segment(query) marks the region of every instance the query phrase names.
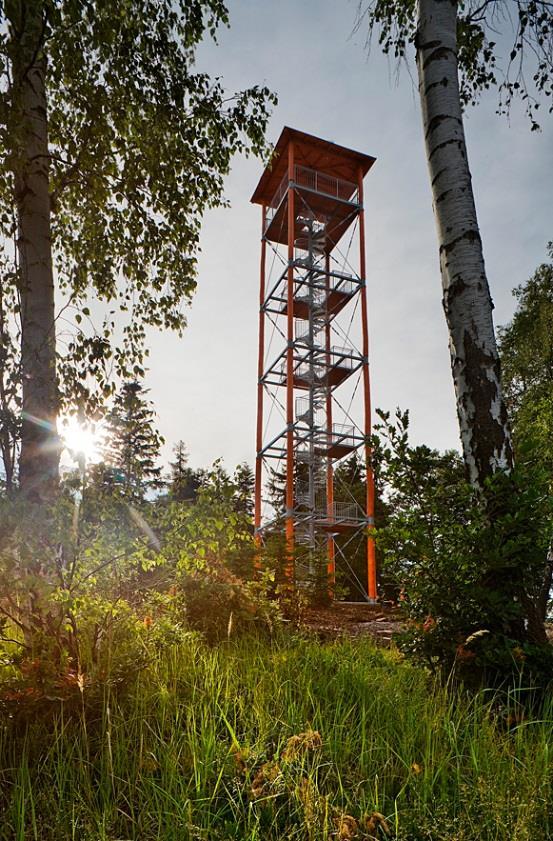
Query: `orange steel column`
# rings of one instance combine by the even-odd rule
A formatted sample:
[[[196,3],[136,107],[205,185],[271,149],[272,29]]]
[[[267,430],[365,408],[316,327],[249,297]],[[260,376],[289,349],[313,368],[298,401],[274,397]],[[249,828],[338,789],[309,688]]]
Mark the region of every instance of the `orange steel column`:
[[[264,348],[265,314],[263,308],[265,300],[265,274],[266,252],[266,241],[264,236],[266,215],[266,208],[263,204],[262,210],[261,245],[260,272],[260,284],[259,335],[258,375],[257,398],[256,460],[255,469],[254,512],[254,532],[256,545],[260,545],[261,541],[259,530],[261,523],[262,470],[262,462],[261,451],[263,443],[263,386],[262,379],[264,367]],[[258,561],[256,557],[256,566],[258,566]]]
[[[286,380],[286,420],[287,424],[286,467],[286,540],[289,557],[289,562],[287,570],[287,577],[291,579],[293,575],[294,525],[293,515],[294,501],[294,436],[293,432],[294,412],[293,397],[294,393],[293,382],[293,351],[294,329],[294,270],[293,266],[294,254],[295,224],[294,189],[292,185],[294,178],[294,145],[291,141],[288,148],[288,214],[287,218],[288,230],[288,264],[287,287],[287,327]]]
[[[333,598],[335,590],[335,547],[333,534],[329,534],[327,542],[327,575],[330,598]],[[329,272],[330,268],[330,259],[327,253],[325,260],[327,303],[325,334],[326,365],[328,369],[330,363],[331,334],[328,305],[330,282]],[[333,469],[331,457],[329,455],[327,465],[326,489],[327,501],[327,518],[332,521],[334,513],[333,505],[334,501],[334,488]],[[333,421],[332,416],[332,395],[329,387],[326,399],[326,415],[327,433],[330,443],[332,440]]]
[[[361,290],[362,340],[364,361],[363,366],[364,402],[364,431],[366,439],[365,449],[366,459],[366,485],[367,489],[366,510],[369,531],[367,539],[367,562],[368,594],[369,600],[373,601],[377,599],[376,563],[375,542],[371,532],[374,528],[375,494],[374,479],[371,463],[371,451],[369,439],[372,431],[371,418],[368,321],[368,310],[367,301],[365,239],[363,196],[363,173],[360,168],[358,176],[359,203],[361,207],[359,215],[360,259],[360,273],[363,284]]]

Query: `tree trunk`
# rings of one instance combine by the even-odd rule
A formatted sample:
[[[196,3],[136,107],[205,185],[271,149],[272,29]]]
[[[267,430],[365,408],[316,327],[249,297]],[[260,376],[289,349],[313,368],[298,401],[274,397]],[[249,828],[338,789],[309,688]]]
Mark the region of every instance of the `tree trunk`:
[[[13,302],[11,297],[7,308],[4,302],[4,295],[1,281],[0,284],[0,450],[4,471],[5,492],[10,496],[14,489],[14,479],[16,456],[16,448],[18,439],[17,430],[17,424],[14,414],[13,388],[12,379],[14,375],[15,362],[11,355],[12,345],[8,327],[8,320],[11,316],[13,309]]]
[[[47,501],[55,491],[58,479],[60,446],[57,431],[58,394],[56,376],[54,292],[50,222],[49,161],[46,95],[45,91],[46,57],[43,49],[46,17],[44,0],[10,0],[5,4],[10,30],[10,54],[12,77],[10,110],[11,136],[15,138],[12,159],[18,226],[17,248],[19,261],[21,308],[21,358],[23,417],[19,476],[21,489],[30,498],[41,503]]]
[[[487,280],[473,194],[464,134],[458,76],[456,31],[458,4],[453,0],[418,0],[418,13],[416,43],[418,78],[426,149],[438,236],[443,292],[443,304],[449,330],[450,355],[464,458],[469,479],[474,486],[482,487],[487,476],[499,470],[508,471],[512,468],[512,448],[506,410],[500,385],[500,364],[495,338],[492,314],[493,305]]]

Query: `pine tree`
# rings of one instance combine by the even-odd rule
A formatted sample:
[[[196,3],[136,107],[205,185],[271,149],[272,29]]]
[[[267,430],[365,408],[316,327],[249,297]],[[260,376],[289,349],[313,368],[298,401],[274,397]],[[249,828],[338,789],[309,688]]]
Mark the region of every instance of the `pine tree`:
[[[161,469],[157,464],[163,439],[155,427],[155,412],[147,398],[147,392],[139,382],[125,382],[116,397],[112,408],[107,417],[108,441],[104,458],[113,471],[117,484],[125,496],[141,502],[148,491],[158,489],[162,486]]]
[[[175,460],[170,463],[169,496],[171,500],[176,502],[195,501],[197,497],[198,491],[202,483],[204,472],[203,470],[195,470],[188,466],[188,462],[189,456],[185,445],[183,441],[179,441],[173,448]]]
[[[255,480],[254,474],[252,468],[247,462],[243,462],[236,467],[233,477],[233,482],[236,488],[234,496],[235,501],[234,506],[237,512],[244,514],[253,522],[253,495]]]

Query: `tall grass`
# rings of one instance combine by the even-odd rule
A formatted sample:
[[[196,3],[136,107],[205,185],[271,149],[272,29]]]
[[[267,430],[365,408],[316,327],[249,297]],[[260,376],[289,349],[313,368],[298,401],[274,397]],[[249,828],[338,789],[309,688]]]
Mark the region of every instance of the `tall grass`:
[[[106,694],[102,710],[80,719],[29,723],[24,732],[13,733],[8,722],[0,732],[1,841],[115,841],[119,839],[175,841],[229,839],[256,841],[340,838],[339,816],[347,813],[357,820],[377,810],[387,817],[393,836],[411,841],[499,841],[553,838],[551,791],[553,764],[550,748],[553,708],[547,708],[538,721],[518,718],[515,692],[506,708],[485,693],[469,698],[435,685],[423,671],[401,661],[396,652],[377,650],[368,642],[342,642],[323,646],[313,641],[291,640],[270,644],[249,639],[211,649],[193,638],[156,658],[127,697],[119,702]],[[282,756],[288,738],[310,729],[320,732],[323,745]]]

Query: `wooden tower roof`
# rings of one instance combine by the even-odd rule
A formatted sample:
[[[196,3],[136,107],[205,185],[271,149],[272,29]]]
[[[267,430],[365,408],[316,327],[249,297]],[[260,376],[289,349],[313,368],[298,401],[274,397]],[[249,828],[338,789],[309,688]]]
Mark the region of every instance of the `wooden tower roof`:
[[[271,160],[265,169],[252,196],[251,201],[256,204],[269,205],[286,172],[288,164],[287,150],[290,142],[294,142],[294,161],[296,165],[303,166],[356,184],[360,166],[364,176],[373,165],[376,158],[289,127],[284,128],[274,148]]]

